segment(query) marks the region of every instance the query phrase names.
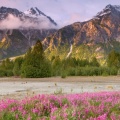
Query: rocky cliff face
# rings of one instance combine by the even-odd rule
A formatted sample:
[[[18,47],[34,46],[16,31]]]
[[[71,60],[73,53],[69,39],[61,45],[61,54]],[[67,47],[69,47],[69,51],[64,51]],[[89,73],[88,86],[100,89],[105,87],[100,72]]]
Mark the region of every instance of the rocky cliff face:
[[[120,6],[112,5],[107,5],[104,9],[91,19],[91,20],[83,22],[77,22],[70,25],[64,27],[58,30],[58,31],[44,39],[43,43],[46,49],[46,52],[47,54],[52,52],[51,57],[53,54],[53,53],[61,55],[61,53],[59,52],[61,48],[59,50],[58,46],[62,46],[67,45],[69,49],[65,48],[67,49],[63,51],[64,57],[64,58],[68,55],[71,45],[73,46],[72,53],[71,51],[73,57],[80,58],[88,58],[89,56],[92,57],[94,56],[98,58],[103,58],[113,49],[117,49],[115,50],[120,51]]]
[[[57,24],[53,19],[46,15],[37,8],[32,8],[24,12],[22,12],[16,9],[12,8],[0,7],[0,59],[7,58],[5,57],[10,57],[20,55],[25,53],[27,49],[35,44],[38,39],[42,40],[41,41],[46,37],[52,33],[53,33],[57,30],[55,29],[57,25]]]
[[[109,5],[105,7],[105,9],[97,14],[94,18],[88,21],[80,23],[80,22],[75,23],[67,26],[59,30],[52,35],[48,36],[50,37],[45,38],[44,43],[45,45],[52,44],[56,46],[60,44],[62,45],[62,44],[66,43],[71,44],[71,43],[75,45],[79,45],[83,43],[86,44],[90,43],[91,41],[95,43],[103,43],[116,39],[118,42],[120,39],[120,6],[115,6]]]
[[[31,21],[35,26],[31,26],[30,24],[29,29],[23,26],[19,26],[19,29],[4,29],[0,30],[0,59],[7,57],[15,56],[17,55],[24,54],[29,47],[34,45],[37,39],[41,39],[45,49],[46,54],[51,56],[56,55],[60,55],[65,58],[66,57],[71,54],[75,57],[78,58],[86,58],[89,56],[94,56],[98,58],[102,58],[110,52],[110,50],[115,49],[120,52],[120,6],[116,5],[107,5],[102,11],[98,13],[90,20],[83,22],[77,22],[59,29],[60,30],[51,29],[51,25],[54,28],[53,26],[57,26],[57,25],[54,20],[36,8],[32,8],[24,12],[24,13],[19,11],[15,9],[7,8],[0,8],[0,22],[7,18],[8,15],[11,14],[16,17],[20,19],[23,23],[27,21]],[[48,24],[49,28],[48,30],[41,28],[41,22],[45,20]],[[36,25],[40,27],[40,29],[35,29]]]

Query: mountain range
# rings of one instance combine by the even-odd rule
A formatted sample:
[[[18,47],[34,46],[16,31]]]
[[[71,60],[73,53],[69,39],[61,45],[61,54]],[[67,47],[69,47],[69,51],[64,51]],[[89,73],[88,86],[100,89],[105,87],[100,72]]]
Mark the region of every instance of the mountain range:
[[[88,59],[92,57],[95,57],[99,59],[105,59],[110,51],[114,49],[118,51],[120,51],[120,6],[116,5],[107,5],[103,10],[98,13],[91,19],[87,21],[83,22],[77,22],[70,25],[64,27],[60,29],[54,33],[47,37],[43,40],[43,44],[45,45],[46,49],[46,53],[50,53],[52,57],[53,54],[59,54],[63,57],[65,58],[71,50],[71,46],[72,48],[71,56],[82,59],[86,58]],[[59,52],[61,48],[61,46],[64,46],[64,52],[63,50],[64,55]]]
[[[0,7],[0,59],[3,59],[8,57],[17,56],[25,53],[29,47],[33,46],[36,42],[38,39],[42,40],[47,36],[50,34],[55,32],[57,27],[57,23],[50,17],[46,15],[37,8],[31,8],[28,10],[24,12],[22,12],[16,9],[12,8]]]
[[[98,13],[91,19],[87,21],[81,22],[77,22],[59,29],[58,30],[57,24],[52,18],[46,15],[37,8],[32,8],[24,12],[22,12],[16,9],[3,7],[0,8],[0,59],[13,56],[24,54],[29,47],[34,45],[37,39],[39,39],[42,41],[45,51],[46,55],[50,58],[56,55],[60,55],[61,58],[65,58],[71,56],[82,59],[83,58],[89,58],[89,59],[94,56],[99,59],[103,59],[107,56],[110,51],[114,49],[118,51],[120,51],[120,6],[118,5],[107,5],[103,10]],[[7,23],[11,22],[10,19],[15,17],[15,19],[20,20],[22,24],[16,25],[15,24],[13,28],[9,28],[9,26],[5,26],[3,23],[7,21],[9,21]]]

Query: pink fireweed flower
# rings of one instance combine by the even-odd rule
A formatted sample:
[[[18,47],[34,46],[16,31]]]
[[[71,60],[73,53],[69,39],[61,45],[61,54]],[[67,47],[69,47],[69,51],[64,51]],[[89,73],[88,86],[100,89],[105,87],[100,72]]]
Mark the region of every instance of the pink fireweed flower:
[[[4,111],[7,111],[7,115],[11,114],[11,112],[14,113],[14,120],[15,118],[19,120],[22,114],[23,119],[30,120],[31,120],[35,117],[36,120],[48,119],[53,120],[61,119],[65,120],[69,120],[69,118],[79,120],[83,119],[88,120],[105,120],[109,119],[114,120],[118,120],[120,119],[120,115],[116,114],[119,112],[120,96],[120,92],[102,92],[98,93],[88,93],[76,94],[56,95],[38,95],[31,98],[26,98],[20,101],[10,100],[1,100],[0,103],[0,117],[3,115]],[[111,113],[112,108],[114,108],[115,107],[116,109],[117,110]],[[117,108],[114,106],[118,106]],[[29,112],[29,116],[28,114]]]
[[[39,110],[35,108],[31,111],[34,113],[39,113]]]
[[[17,113],[15,116],[15,117],[17,120],[19,116],[18,115]]]
[[[116,120],[116,118],[114,114],[113,114],[110,116],[111,120]]]
[[[65,117],[66,119],[68,115],[65,111],[63,114],[64,119]]]
[[[24,117],[27,113],[25,110],[24,110],[22,113]]]
[[[27,120],[31,120],[31,118],[32,117],[28,116]]]
[[[51,113],[55,113],[53,112],[57,111],[58,108],[57,107],[53,107],[51,110]]]
[[[107,114],[106,113],[104,114],[99,116],[95,119],[93,120],[107,120]]]
[[[11,112],[13,112],[17,110],[17,107],[12,107],[11,110]]]
[[[72,117],[75,117],[76,116],[76,112],[75,111],[72,113]]]
[[[51,119],[49,120],[56,120],[56,116],[51,116]]]

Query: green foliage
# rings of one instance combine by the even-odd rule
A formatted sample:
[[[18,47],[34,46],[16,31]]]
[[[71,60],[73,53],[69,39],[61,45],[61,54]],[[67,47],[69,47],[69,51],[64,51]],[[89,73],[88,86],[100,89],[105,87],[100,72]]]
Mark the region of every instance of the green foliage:
[[[10,70],[0,69],[0,77],[6,77],[4,76],[8,77],[13,76],[13,74],[12,70]]]
[[[33,49],[32,54],[38,55],[39,58],[43,59],[44,55],[43,47],[41,42],[39,41],[41,40],[38,40],[35,45]]]
[[[75,76],[76,74],[77,68],[72,67],[68,67],[70,68],[67,68],[67,75],[70,76]]]
[[[16,58],[14,62],[13,73],[15,76],[20,76],[21,72],[21,66],[23,62],[23,58],[21,57],[17,57],[19,58]]]
[[[13,72],[14,71],[10,70],[5,71],[7,72],[7,77],[13,76]]]
[[[57,76],[61,75],[62,68],[62,64],[61,60],[59,56],[57,56],[53,59],[52,64],[52,74],[53,76]]]
[[[59,95],[63,94],[63,91],[61,87],[60,89],[58,89],[55,91],[54,92],[55,95]],[[57,102],[54,103],[57,105]]]
[[[5,62],[5,68],[11,70],[13,69],[13,62],[9,60],[11,59],[7,58]]]
[[[31,78],[36,78],[37,77],[37,73],[35,73],[39,70],[37,69],[31,65],[26,65],[28,66],[22,66],[21,75],[22,77]]]
[[[98,68],[99,67],[79,67],[77,70],[76,75],[79,76],[91,76],[98,75],[98,71],[99,73]]]
[[[8,76],[13,76],[13,71],[12,73],[13,65],[14,65],[12,61],[11,62],[9,58],[5,59],[7,60],[3,60],[0,66],[0,77],[4,77],[5,76],[10,77]]]
[[[52,62],[52,64],[53,68],[57,68],[57,67],[61,66],[61,61],[59,56],[56,56]]]
[[[40,41],[37,41],[37,42],[34,47],[32,51],[31,47],[26,54],[25,57],[25,59],[22,65],[21,70],[21,76],[24,77],[33,78],[46,77],[50,77],[51,75],[51,66],[50,62],[46,59],[45,58],[43,49],[42,45]]]
[[[113,67],[120,68],[120,53],[118,53],[113,50],[113,51],[110,52],[107,59],[107,63],[108,67]]]
[[[14,64],[13,73],[15,76],[19,76],[20,74],[20,67],[18,62],[15,62]]]
[[[8,76],[7,75],[7,74],[6,70],[0,69],[0,77]]]
[[[8,58],[5,60],[3,60],[0,66],[0,68],[8,70],[12,70],[14,65],[13,66],[13,61],[9,61],[11,60]]]
[[[67,76],[67,74],[65,70],[64,69],[61,73],[61,78],[66,78]]]
[[[91,66],[94,66],[99,67],[100,65],[96,58],[94,57],[93,57],[90,63]]]
[[[55,56],[53,55],[48,61],[48,55],[46,58],[45,56],[43,48],[41,42],[38,40],[33,48],[29,48],[29,49],[25,55],[24,58],[20,57],[16,59],[15,60],[14,62],[9,59],[3,60],[0,66],[0,76],[11,76],[14,74],[15,76],[19,76],[31,78],[39,78],[55,76],[61,76],[61,78],[66,78],[66,76],[101,76],[115,75],[119,74],[119,71],[118,70],[120,66],[120,54],[114,51],[110,52],[110,54],[109,54],[106,62],[108,66],[109,67],[106,67],[100,66],[100,64],[96,58],[95,55],[90,55],[92,56],[88,59],[85,59],[88,55],[92,54],[95,49],[94,47],[90,49],[89,50],[90,46],[82,45],[81,44],[80,49],[81,51],[78,50],[78,53],[83,54],[84,52],[84,54],[81,58],[80,56],[76,58],[77,57],[70,56],[69,58],[61,59],[61,57],[59,55]],[[59,54],[62,48],[62,47],[58,47],[60,51],[59,51],[56,49]],[[65,46],[65,48],[63,51],[67,48]],[[73,48],[75,47],[74,45]]]
[[[115,68],[101,67],[80,67],[72,68],[74,67],[69,67],[67,70],[67,75],[70,76],[102,76],[113,75],[117,75],[117,69]]]

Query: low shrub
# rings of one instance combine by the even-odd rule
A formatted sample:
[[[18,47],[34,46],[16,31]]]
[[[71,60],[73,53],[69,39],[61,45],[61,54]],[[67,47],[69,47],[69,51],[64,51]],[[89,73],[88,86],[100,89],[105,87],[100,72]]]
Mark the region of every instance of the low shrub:
[[[6,70],[0,69],[0,77],[8,76],[7,75],[7,74]]]

